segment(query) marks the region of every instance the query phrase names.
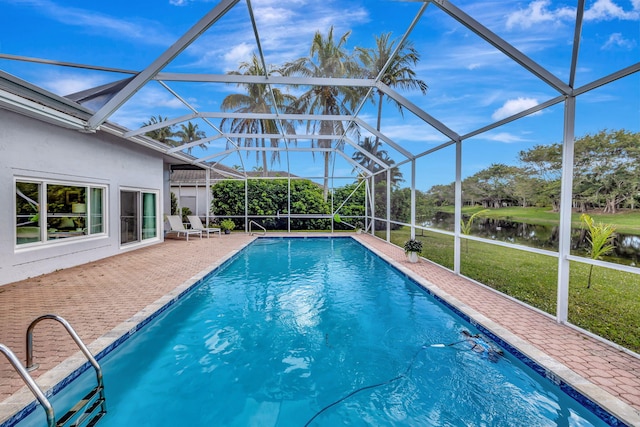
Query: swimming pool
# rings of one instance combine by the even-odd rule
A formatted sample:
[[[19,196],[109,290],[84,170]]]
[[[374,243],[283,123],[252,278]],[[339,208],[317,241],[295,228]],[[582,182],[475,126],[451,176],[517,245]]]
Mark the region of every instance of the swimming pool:
[[[510,354],[493,358],[484,351],[475,351],[462,332],[479,332],[425,292],[420,287],[352,239],[293,239],[259,239],[207,278],[195,290],[102,360],[109,412],[99,426],[145,425],[244,426],[365,425],[552,425],[582,426],[606,424],[548,381],[543,379]]]

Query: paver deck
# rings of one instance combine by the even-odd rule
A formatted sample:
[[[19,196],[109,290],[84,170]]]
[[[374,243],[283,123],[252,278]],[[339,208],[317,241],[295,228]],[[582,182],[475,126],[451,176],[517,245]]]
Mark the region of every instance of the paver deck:
[[[160,244],[139,249],[95,262],[10,284],[0,287],[0,342],[11,348],[21,360],[25,360],[25,332],[30,322],[38,316],[47,313],[59,314],[70,322],[84,341],[90,343],[107,333],[183,283],[202,273],[249,243],[255,238],[240,232],[208,239],[168,240]],[[525,307],[495,292],[424,260],[416,264],[408,263],[402,249],[369,235],[356,235],[357,239],[407,271],[421,278],[436,289],[503,330],[521,344],[566,367],[588,381],[587,385],[603,392],[601,397],[620,405],[622,411],[640,420],[640,359],[556,322],[547,316]],[[34,356],[41,367],[32,374],[37,379],[76,352],[77,348],[60,325],[51,321],[39,323],[34,335]],[[0,402],[4,401],[23,387],[22,381],[4,358],[0,358]],[[10,405],[0,403],[0,422],[7,418]]]

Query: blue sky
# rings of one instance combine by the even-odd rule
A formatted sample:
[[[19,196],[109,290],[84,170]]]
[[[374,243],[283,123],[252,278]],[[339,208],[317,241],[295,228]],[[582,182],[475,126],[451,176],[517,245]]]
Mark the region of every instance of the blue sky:
[[[0,0],[0,53],[134,70],[144,69],[218,2],[198,0],[159,0],[152,2],[94,2],[37,0]],[[456,132],[462,135],[552,98],[558,93],[431,4],[426,10],[409,37],[422,56],[415,72],[430,86],[427,95],[398,90],[405,97]],[[392,31],[393,38],[403,35],[423,3],[385,0],[251,0],[267,63],[279,64],[306,56],[314,33],[334,26],[336,36],[352,31],[346,48],[373,46],[374,35]],[[568,83],[576,1],[464,1],[453,3],[562,80]],[[640,61],[640,0],[587,0],[575,88]],[[507,125],[472,138],[463,144],[463,176],[468,176],[496,162],[515,164],[519,152],[538,144],[558,142],[562,140],[563,106],[559,104]],[[233,70],[257,49],[245,4],[242,0],[165,69],[173,72],[222,73]],[[621,128],[640,132],[640,72],[578,97],[576,135]],[[126,77],[118,74],[0,60],[1,69],[60,95],[64,95]],[[191,112],[160,85],[151,83],[126,103],[110,120],[134,129],[154,115],[176,117]],[[416,155],[449,140],[408,111],[401,116],[390,103],[385,103],[381,131]],[[454,150],[450,148],[417,160],[418,188],[426,189],[435,184],[447,184],[453,180]],[[231,85],[209,85],[189,83],[167,84],[200,111],[219,111],[221,99],[238,89]],[[309,154],[290,153],[291,173],[315,176],[322,175],[321,156],[313,160]],[[335,175],[352,176],[352,166],[340,159],[333,165]],[[375,106],[366,104],[359,115],[375,127]],[[405,158],[390,147],[384,147],[397,163]],[[246,170],[255,166],[255,157],[243,158]],[[215,132],[203,122],[197,124],[209,135]],[[223,160],[229,166],[240,163],[237,157]],[[205,153],[213,153],[223,148],[213,145]],[[286,168],[284,161],[273,169]]]

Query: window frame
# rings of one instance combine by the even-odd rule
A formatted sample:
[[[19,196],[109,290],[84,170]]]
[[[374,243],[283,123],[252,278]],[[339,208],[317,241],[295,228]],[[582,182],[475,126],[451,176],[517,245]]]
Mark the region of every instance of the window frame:
[[[14,220],[13,225],[13,244],[15,249],[19,249],[43,247],[70,242],[77,242],[100,237],[108,236],[108,186],[104,184],[77,181],[16,176],[13,183],[14,194],[13,205]],[[74,218],[83,218],[82,223],[78,223],[74,230],[64,233],[57,233],[49,226],[50,220],[61,216],[49,211],[49,186],[59,186],[80,188],[84,189],[84,206],[77,206],[75,213],[73,206],[66,216],[70,222]],[[37,233],[37,240],[19,242],[19,235],[24,234],[19,231],[20,219],[26,214],[18,212],[18,207],[17,197],[26,197],[19,194],[18,186],[22,183],[38,185],[38,191],[37,200],[29,198],[31,206],[34,201],[37,206],[37,212],[32,216],[37,217],[36,225],[29,225],[36,230],[31,231]],[[71,205],[76,197],[80,198],[82,194],[74,189],[65,193],[65,203]],[[94,212],[94,190],[100,190],[100,212],[98,217]],[[95,232],[96,220],[101,220],[102,230]],[[78,227],[83,229],[78,231]]]

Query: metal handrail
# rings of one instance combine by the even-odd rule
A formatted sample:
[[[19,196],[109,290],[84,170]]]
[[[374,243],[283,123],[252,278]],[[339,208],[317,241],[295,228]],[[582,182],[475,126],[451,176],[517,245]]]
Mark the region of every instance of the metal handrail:
[[[0,352],[3,353],[31,391],[35,396],[45,411],[47,420],[47,427],[56,427],[54,411],[53,407],[42,391],[27,371],[21,364],[20,360],[16,356],[9,348],[2,344],[0,344]]]
[[[65,319],[57,315],[51,314],[47,314],[39,317],[32,321],[27,330],[26,339],[26,370],[32,370],[37,369],[38,365],[33,363],[33,331],[36,325],[41,321],[47,319],[54,320],[62,324],[95,370],[98,385],[95,389],[99,391],[101,401],[100,405],[102,414],[106,413],[106,401],[104,395],[103,376],[101,367],[73,328]],[[82,421],[78,420],[75,425],[77,426]]]
[[[249,231],[250,235],[253,235],[252,227],[252,224],[256,224],[255,225],[263,230],[262,235],[265,235],[266,233],[266,228],[256,222],[252,220],[249,223]]]
[[[62,324],[80,349],[96,371],[96,375],[99,387],[103,387],[103,380],[102,371],[100,366],[86,346],[72,327],[65,319],[57,315],[51,314],[47,314],[39,317],[32,321],[27,330],[26,339],[26,370],[33,370],[37,369],[38,365],[33,363],[33,330],[40,321],[47,319],[55,320]]]

